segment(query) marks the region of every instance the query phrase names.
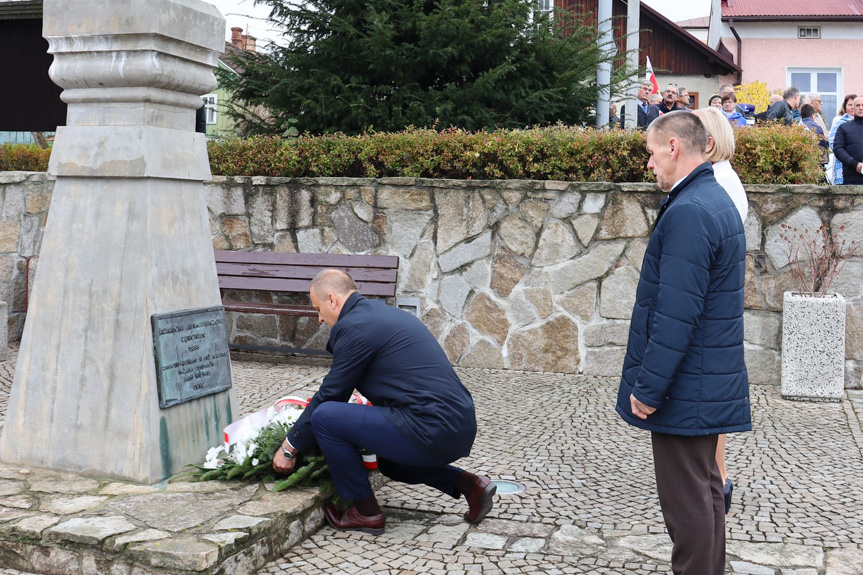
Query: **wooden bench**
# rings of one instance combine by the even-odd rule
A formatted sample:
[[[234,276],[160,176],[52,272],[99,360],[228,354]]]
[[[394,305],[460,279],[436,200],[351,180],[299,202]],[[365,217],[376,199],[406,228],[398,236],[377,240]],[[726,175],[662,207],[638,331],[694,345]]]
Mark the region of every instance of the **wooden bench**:
[[[340,269],[350,274],[362,295],[380,297],[395,297],[399,257],[391,256],[256,252],[244,252],[215,250],[219,287],[224,290],[241,290],[308,294],[311,282],[317,273],[326,268]],[[309,305],[223,300],[225,311],[251,313],[317,317],[317,312]]]

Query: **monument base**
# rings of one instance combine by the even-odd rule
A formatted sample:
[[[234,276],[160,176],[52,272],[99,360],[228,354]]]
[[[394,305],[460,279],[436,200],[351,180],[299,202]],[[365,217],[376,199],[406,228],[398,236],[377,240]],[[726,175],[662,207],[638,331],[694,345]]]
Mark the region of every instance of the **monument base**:
[[[93,479],[66,473],[0,464],[0,476],[6,489],[17,489],[19,500],[31,502],[26,510],[0,507],[0,566],[35,573],[113,573],[225,575],[251,575],[318,530],[324,523],[322,505],[329,493],[320,493],[317,488],[298,488],[276,493],[269,491],[272,485],[244,482],[188,482],[180,478],[157,487]],[[374,471],[372,484],[376,489],[384,483],[383,476]]]

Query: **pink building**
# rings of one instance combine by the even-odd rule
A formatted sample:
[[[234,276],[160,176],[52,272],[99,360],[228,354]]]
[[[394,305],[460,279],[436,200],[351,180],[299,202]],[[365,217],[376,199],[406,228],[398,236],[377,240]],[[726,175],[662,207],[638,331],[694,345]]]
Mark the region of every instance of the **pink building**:
[[[721,0],[721,52],[728,51],[737,65],[742,69],[741,77],[735,83],[757,81],[765,82],[771,91],[793,86],[803,93],[816,92],[822,96],[824,117],[828,120],[834,116],[844,94],[849,93],[863,94],[863,65],[860,58],[863,47],[863,0]]]

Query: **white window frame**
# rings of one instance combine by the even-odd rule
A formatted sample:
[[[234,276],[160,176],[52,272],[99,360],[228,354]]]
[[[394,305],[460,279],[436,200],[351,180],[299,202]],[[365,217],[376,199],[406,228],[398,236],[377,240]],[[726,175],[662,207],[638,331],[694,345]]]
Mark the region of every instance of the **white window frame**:
[[[542,14],[548,13],[553,20],[555,4],[554,0],[534,0],[533,16],[533,20],[537,21]]]
[[[804,90],[799,86],[795,86],[801,90],[801,94],[807,94],[813,92],[817,93],[823,97],[825,95],[835,95],[836,99],[836,108],[837,112],[844,96],[844,68],[840,67],[823,67],[795,66],[786,68],[786,86],[794,86],[794,84],[791,79],[793,74],[809,73],[812,80],[810,83],[810,90]],[[817,81],[817,73],[835,73],[837,76],[836,92],[823,92],[818,90]],[[825,122],[831,121],[832,117],[828,118],[824,116]]]
[[[798,39],[821,39],[821,26],[798,26]]]
[[[217,123],[218,113],[217,109],[218,105],[218,97],[214,92],[203,96],[206,114],[206,125],[214,125]]]

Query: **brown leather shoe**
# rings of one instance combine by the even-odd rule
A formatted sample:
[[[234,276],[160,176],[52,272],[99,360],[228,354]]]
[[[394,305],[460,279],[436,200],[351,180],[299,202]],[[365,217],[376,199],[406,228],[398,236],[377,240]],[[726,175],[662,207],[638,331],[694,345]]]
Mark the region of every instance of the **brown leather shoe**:
[[[491,482],[489,478],[483,476],[475,475],[469,491],[465,496],[470,509],[464,515],[464,519],[469,522],[475,524],[481,522],[483,519],[493,507],[493,497],[496,492],[496,485]]]
[[[367,517],[360,514],[353,505],[343,512],[339,511],[333,504],[329,503],[324,506],[324,512],[326,520],[333,528],[343,531],[359,531],[375,535],[383,534],[385,530],[385,516],[383,513]]]

